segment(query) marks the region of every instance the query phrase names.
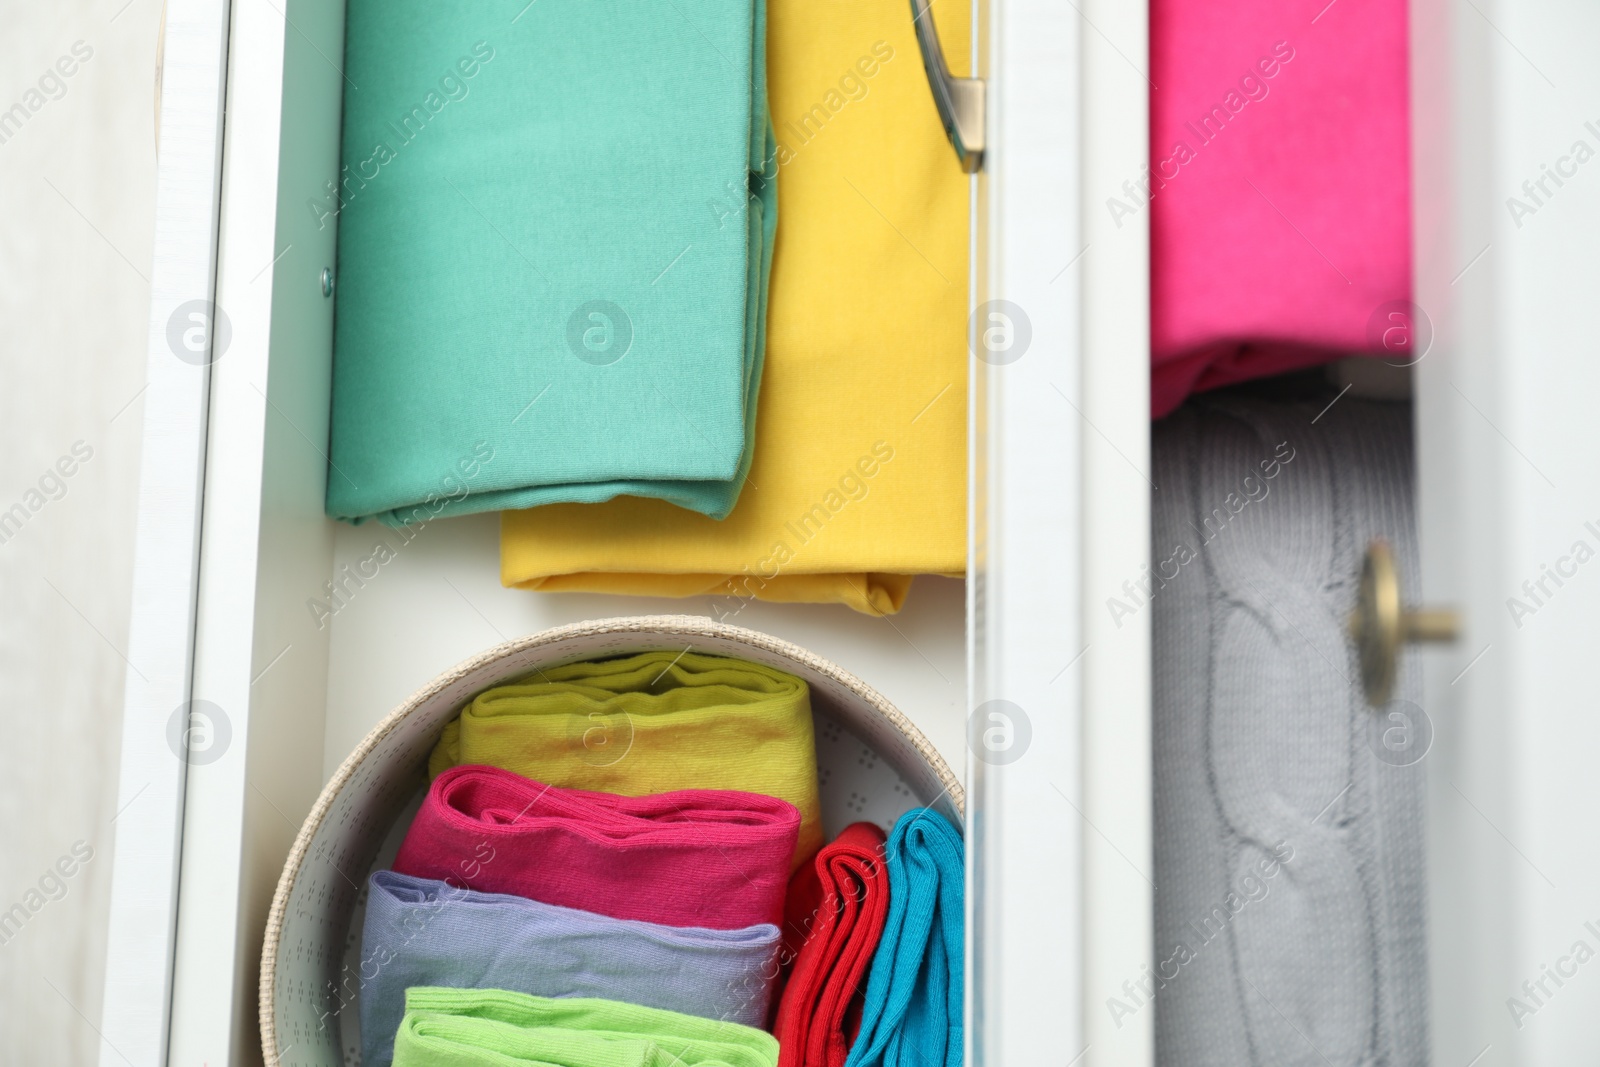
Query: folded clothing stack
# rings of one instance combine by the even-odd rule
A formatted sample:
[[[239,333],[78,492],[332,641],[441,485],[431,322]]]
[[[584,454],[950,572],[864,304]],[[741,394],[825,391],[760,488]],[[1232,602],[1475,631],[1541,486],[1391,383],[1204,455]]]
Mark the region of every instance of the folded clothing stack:
[[[551,999],[506,991],[416,987],[406,991],[406,1009],[395,1040],[395,1067],[509,1067],[518,1063],[548,1067],[775,1067],[779,1048],[771,1036],[753,1028],[607,1000],[575,998]]]
[[[686,652],[565,665],[541,672],[543,680],[490,689],[469,704],[433,752],[435,776],[389,870],[372,874],[362,939],[361,1029],[364,1063],[504,1066],[519,1063],[631,1067],[680,1064],[780,1067],[908,1064],[913,1054],[948,1067],[947,1050],[960,1050],[962,844],[956,829],[930,809],[915,809],[899,820],[889,838],[872,823],[853,824],[794,869],[802,814],[789,800],[752,791],[698,788],[630,795],[541,782],[507,767],[454,762],[479,758],[625,791],[728,778],[777,789],[819,809],[809,692],[800,678],[741,661]],[[583,733],[614,730],[594,762]],[[758,1030],[771,1020],[778,1040]]]
[[[774,1026],[781,1047],[780,1067],[842,1067],[859,1025],[862,983],[881,937],[888,910],[890,884],[883,858],[885,834],[871,823],[856,823],[849,826],[790,881],[782,943],[785,959],[791,960]]]
[[[403,1013],[405,989],[417,986],[500,989],[542,996],[598,997],[758,1027],[766,1022],[769,970],[779,938],[779,929],[767,923],[736,930],[679,928],[606,916],[511,895],[477,892],[389,870],[372,874],[363,931],[363,955],[372,965],[360,989],[364,1064],[380,1067],[391,1059],[393,1039]]]
[[[1152,0],[1149,6],[1150,160],[1146,173],[1105,202],[1117,228],[1146,208],[1150,211],[1152,416],[1168,415],[1191,393],[1359,354],[1384,355],[1397,363],[1420,359],[1432,330],[1411,300],[1412,240],[1410,161],[1408,4],[1402,0],[1322,7],[1306,22],[1279,0]]]
[[[403,525],[449,514],[638,494],[721,518],[737,499],[751,460],[776,203],[770,164],[775,148],[767,107],[764,0],[697,0],[690,17],[674,7],[609,0],[532,5],[501,21],[470,0],[350,0],[347,9],[342,172],[323,203],[311,202],[320,226],[338,224],[339,275],[326,510],[333,517]]]
[[[428,763],[431,776],[458,764],[489,764],[547,783],[635,796],[681,789],[735,790],[781,798],[798,808],[802,817],[794,859],[796,867],[823,844],[809,688],[798,678],[763,665],[688,651],[659,651],[599,662],[580,662],[545,669],[513,685],[495,687],[479,695],[444,732]]]
[[[581,907],[615,917],[680,926],[703,926],[726,930],[781,921],[786,881],[800,817],[792,805],[776,798],[730,791],[688,790],[636,798],[549,786],[497,768],[467,765],[448,770],[435,779],[395,859],[394,869],[405,874],[454,882],[481,891],[511,893],[566,907]]]
[[[968,180],[954,163],[926,81],[906,0],[770,0],[770,74],[782,219],[772,271],[768,340],[753,467],[737,508],[720,523],[656,500],[621,498],[599,505],[565,504],[503,514],[500,568],[504,584],[532,589],[668,596],[720,595],[725,616],[749,599],[836,603],[875,615],[900,611],[915,574],[960,575],[966,559]],[[960,66],[970,36],[968,0],[944,0],[931,9],[947,55]]]
[[[845,1063],[848,1067],[959,1067],[963,1063],[964,851],[960,834],[932,809],[913,809],[898,820],[886,846],[890,888],[889,911],[867,982],[859,1035]]]

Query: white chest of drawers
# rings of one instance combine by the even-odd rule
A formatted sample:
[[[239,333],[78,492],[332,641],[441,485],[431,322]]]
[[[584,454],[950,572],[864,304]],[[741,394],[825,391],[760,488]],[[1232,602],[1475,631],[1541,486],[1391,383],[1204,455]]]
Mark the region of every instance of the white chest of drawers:
[[[171,0],[167,16],[156,261],[131,657],[144,671],[128,681],[102,1063],[242,1064],[257,1061],[255,970],[266,906],[293,833],[334,765],[376,719],[438,670],[502,638],[585,617],[683,609],[657,601],[529,594],[497,586],[494,523],[485,516],[436,526],[327,626],[315,625],[304,602],[366,548],[361,532],[322,517],[332,308],[320,290],[334,238],[303,205],[337,169],[343,5],[288,0]],[[1150,1012],[1115,1027],[1102,1002],[1151,957],[1149,629],[1111,626],[1100,604],[1148,560],[1149,500],[1129,471],[1148,471],[1148,234],[1144,215],[1114,230],[1098,205],[1146,160],[1146,9],[1112,0],[986,0],[976,12],[974,62],[988,86],[986,165],[972,183],[972,308],[1007,299],[1026,316],[1032,341],[1016,361],[972,359],[969,581],[925,581],[904,616],[875,621],[833,609],[758,604],[740,619],[834,658],[895,700],[969,778],[969,1062],[1151,1065]],[[1505,601],[1600,518],[1600,476],[1589,439],[1600,364],[1586,311],[1599,288],[1600,188],[1586,172],[1519,228],[1502,201],[1577,137],[1600,147],[1600,78],[1583,49],[1600,36],[1600,12],[1576,3],[1415,0],[1413,57],[1418,301],[1434,316],[1438,340],[1417,371],[1422,532],[1428,596],[1463,608],[1468,634],[1454,651],[1431,654],[1429,703],[1438,731],[1430,831],[1434,1050],[1439,1064],[1569,1064],[1592,1052],[1600,981],[1575,980],[1519,1030],[1504,1005],[1600,913],[1600,850],[1587,843],[1600,808],[1600,780],[1587,767],[1600,743],[1600,720],[1588,712],[1600,626],[1600,583],[1576,577],[1532,619],[1509,618]],[[999,699],[1024,710],[1029,748],[1012,763],[970,757],[968,713]],[[216,759],[177,759],[168,737],[173,713],[192,699],[215,704],[230,740]],[[213,301],[229,322],[227,349],[178,354],[167,330],[191,301]],[[989,317],[972,321],[976,352]]]

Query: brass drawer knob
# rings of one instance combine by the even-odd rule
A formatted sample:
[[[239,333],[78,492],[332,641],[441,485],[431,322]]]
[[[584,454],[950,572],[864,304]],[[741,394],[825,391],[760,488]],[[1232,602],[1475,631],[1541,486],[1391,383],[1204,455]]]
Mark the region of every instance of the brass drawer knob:
[[[1401,603],[1399,577],[1392,547],[1382,539],[1369,543],[1363,562],[1356,609],[1350,618],[1349,630],[1359,655],[1364,695],[1371,706],[1382,706],[1389,701],[1396,678],[1400,649],[1403,644],[1417,642],[1452,643],[1459,637],[1460,621],[1457,611],[1447,609],[1405,609]]]

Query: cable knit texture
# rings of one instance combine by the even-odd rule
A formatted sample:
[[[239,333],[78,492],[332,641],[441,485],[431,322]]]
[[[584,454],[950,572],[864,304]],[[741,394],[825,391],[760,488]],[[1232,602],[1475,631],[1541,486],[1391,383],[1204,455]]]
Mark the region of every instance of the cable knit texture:
[[[1409,407],[1344,397],[1323,412],[1336,393],[1304,382],[1269,398],[1261,391],[1210,394],[1156,425],[1153,560],[1156,972],[1146,984],[1155,1001],[1158,1063],[1178,1067],[1408,1067],[1427,1063],[1427,974],[1424,947],[1423,802],[1425,761],[1402,767],[1375,757],[1374,721],[1396,709],[1415,716],[1420,682],[1413,664],[1403,661],[1394,705],[1380,711],[1367,707],[1346,623],[1355,599],[1361,556],[1371,538],[1393,543],[1405,580],[1417,575]]]

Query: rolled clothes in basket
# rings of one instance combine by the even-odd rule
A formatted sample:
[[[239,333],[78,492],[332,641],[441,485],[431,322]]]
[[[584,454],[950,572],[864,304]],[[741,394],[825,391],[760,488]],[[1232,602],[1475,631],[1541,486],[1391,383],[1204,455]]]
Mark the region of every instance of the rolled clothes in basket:
[[[774,1030],[780,1044],[780,1067],[843,1067],[860,1020],[860,989],[881,937],[889,909],[890,885],[884,858],[885,834],[876,825],[863,822],[849,825],[791,880],[784,929],[784,957],[794,961],[779,1001]]]
[[[663,650],[608,661],[565,664],[481,694],[444,731],[428,762],[430,775],[462,763],[496,766],[554,785],[635,796],[687,788],[736,790],[778,797],[796,806],[802,817],[793,863],[797,867],[823,844],[814,735],[808,688],[801,679],[761,664],[691,652]]]
[[[406,991],[406,1011],[395,1039],[394,1067],[509,1067],[521,1063],[545,1067],[776,1067],[779,1045],[770,1035],[750,1027],[602,999],[550,999],[508,991],[414,987]]]
[[[1118,228],[1139,211],[1150,211],[1151,279],[1152,414],[1159,417],[1177,408],[1187,394],[1365,352],[1399,361],[1419,358],[1431,329],[1411,300],[1411,248],[1408,20],[1406,0],[1323,7],[1308,20],[1278,0],[1152,0],[1150,7],[1150,166],[1105,204]]]
[[[755,461],[737,507],[721,524],[643,498],[511,512],[502,516],[502,582],[523,588],[668,596],[715,595],[718,618],[736,614],[748,599],[840,603],[873,615],[899,611],[916,573],[960,575],[966,559],[968,181],[953,157],[933,102],[905,0],[771,0],[768,57],[783,223],[777,238]],[[947,55],[959,68],[969,52],[969,0],[943,0],[931,9]]]
[[[778,928],[765,924],[734,930],[672,927],[610,917],[503,894],[481,893],[391,871],[372,873],[362,936],[362,958],[374,971],[370,978],[363,969],[360,998],[363,1065],[381,1067],[391,1061],[394,1037],[405,1010],[405,990],[410,987],[495,988],[550,997],[598,997],[757,1027],[764,1025],[779,939]]]
[[[926,808],[910,810],[897,821],[886,847],[890,886],[889,914],[869,975],[860,1031],[846,1062],[847,1067],[960,1067],[963,1059],[964,853],[961,835],[937,812]]]
[[[765,298],[775,220],[775,150],[766,97],[764,0],[697,0],[691,11],[615,0],[529,5],[514,17],[491,18],[472,0],[350,0],[347,19],[341,181],[308,203],[320,229],[338,222],[338,273],[327,508],[332,517],[409,524],[442,515],[641,494],[720,518],[734,505],[749,469],[764,348]]]
[[[732,930],[782,920],[785,889],[800,818],[794,806],[777,798],[733,791],[689,790],[632,798],[547,785],[498,768],[467,765],[446,770],[433,781],[392,865],[401,873],[440,880],[484,892],[515,894],[550,904],[658,924]]]

